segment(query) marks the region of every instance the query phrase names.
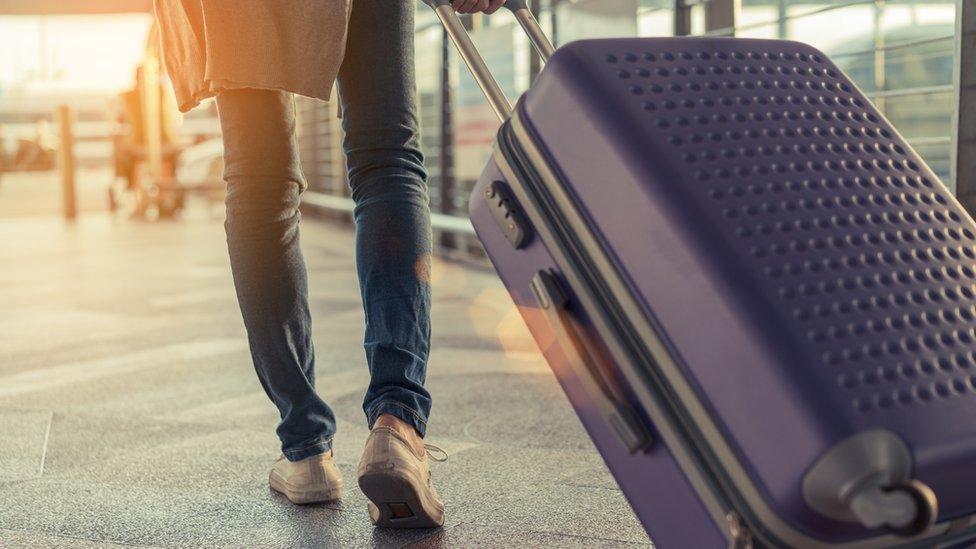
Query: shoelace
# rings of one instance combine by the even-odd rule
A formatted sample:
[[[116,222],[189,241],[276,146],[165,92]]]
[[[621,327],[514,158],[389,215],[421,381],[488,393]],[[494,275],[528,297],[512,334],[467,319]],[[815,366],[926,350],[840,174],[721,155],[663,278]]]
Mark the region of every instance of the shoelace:
[[[433,460],[439,462],[444,462],[448,460],[449,455],[446,450],[438,446],[433,444],[425,443],[424,447],[428,456]],[[435,453],[439,453],[443,457],[438,457]]]

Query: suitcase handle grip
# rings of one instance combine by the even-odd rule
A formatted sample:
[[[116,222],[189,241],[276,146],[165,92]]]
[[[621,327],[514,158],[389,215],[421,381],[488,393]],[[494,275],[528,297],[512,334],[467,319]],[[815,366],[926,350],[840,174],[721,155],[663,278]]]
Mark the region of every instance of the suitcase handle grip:
[[[602,416],[614,430],[616,435],[631,453],[647,450],[653,441],[649,431],[633,408],[628,404],[616,385],[586,350],[574,328],[567,308],[568,300],[555,276],[548,271],[540,271],[533,277],[531,288],[552,329],[561,349],[566,353],[569,362],[591,400]]]
[[[447,32],[448,36],[459,52],[499,120],[503,122],[509,117],[512,110],[511,105],[484,61],[453,8],[450,0],[422,0],[432,8]],[[548,61],[554,52],[553,46],[524,0],[508,0],[505,5],[512,13],[544,61]]]

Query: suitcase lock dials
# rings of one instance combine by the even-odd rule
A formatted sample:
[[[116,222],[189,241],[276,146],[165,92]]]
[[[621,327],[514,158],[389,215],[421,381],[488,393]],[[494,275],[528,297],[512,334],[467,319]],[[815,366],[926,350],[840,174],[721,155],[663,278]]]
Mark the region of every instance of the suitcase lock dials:
[[[517,249],[524,247],[530,239],[532,234],[531,227],[506,184],[499,181],[493,181],[486,186],[484,193],[494,219],[510,243]]]

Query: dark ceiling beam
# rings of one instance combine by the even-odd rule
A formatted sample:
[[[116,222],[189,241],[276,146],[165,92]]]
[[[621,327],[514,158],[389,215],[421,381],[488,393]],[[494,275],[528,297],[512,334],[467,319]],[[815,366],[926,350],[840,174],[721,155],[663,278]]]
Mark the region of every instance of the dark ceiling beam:
[[[0,15],[51,15],[74,14],[105,14],[128,13],[147,13],[152,11],[152,0],[0,0]]]

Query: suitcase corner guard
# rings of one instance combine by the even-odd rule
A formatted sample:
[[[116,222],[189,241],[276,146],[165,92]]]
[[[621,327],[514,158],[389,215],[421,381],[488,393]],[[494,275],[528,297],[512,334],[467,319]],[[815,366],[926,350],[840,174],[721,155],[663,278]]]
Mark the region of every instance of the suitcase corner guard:
[[[911,451],[901,439],[890,431],[876,429],[851,436],[829,450],[818,459],[803,478],[802,493],[808,505],[822,515],[841,521],[857,523],[869,529],[884,528],[898,535],[910,537],[923,533],[935,523],[938,513],[938,504],[934,493],[928,486],[911,478],[913,463]]]
[[[539,271],[534,276],[531,283],[531,289],[540,307],[544,312],[558,342],[562,350],[567,354],[568,361],[583,386],[599,410],[600,414],[613,429],[615,434],[631,453],[648,450],[654,442],[649,431],[633,408],[625,402],[625,398],[615,383],[586,350],[573,328],[567,309],[568,298],[554,274],[547,271]]]

